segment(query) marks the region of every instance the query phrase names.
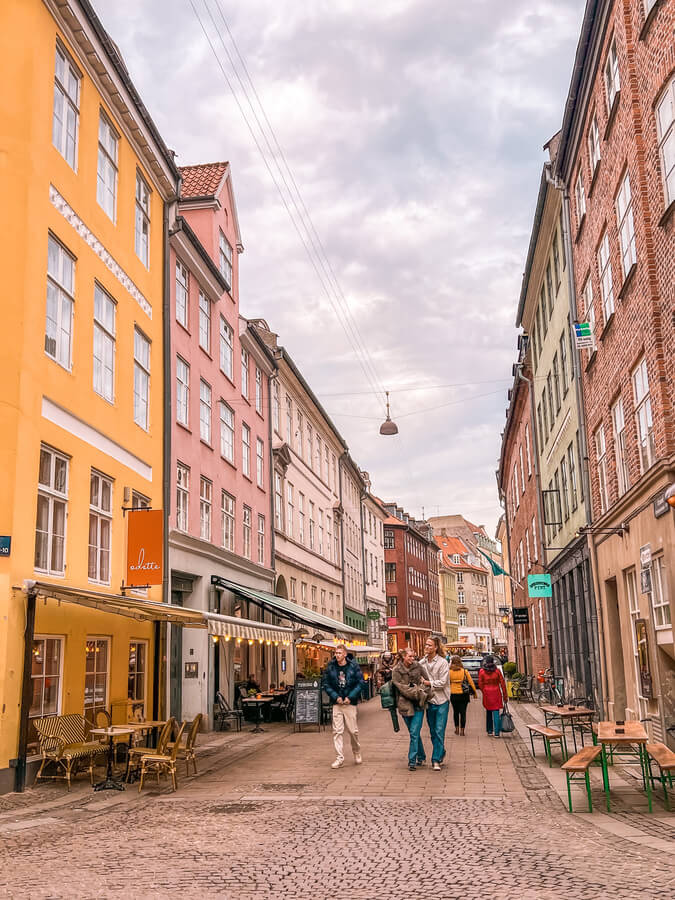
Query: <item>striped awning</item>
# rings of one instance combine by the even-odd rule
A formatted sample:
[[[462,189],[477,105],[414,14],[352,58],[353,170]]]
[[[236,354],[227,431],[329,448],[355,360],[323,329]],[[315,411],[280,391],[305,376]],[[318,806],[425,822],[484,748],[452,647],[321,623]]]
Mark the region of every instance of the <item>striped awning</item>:
[[[235,617],[206,612],[203,613],[209,633],[227,638],[239,638],[249,640],[282,642],[289,643],[293,642],[293,632],[291,628]]]

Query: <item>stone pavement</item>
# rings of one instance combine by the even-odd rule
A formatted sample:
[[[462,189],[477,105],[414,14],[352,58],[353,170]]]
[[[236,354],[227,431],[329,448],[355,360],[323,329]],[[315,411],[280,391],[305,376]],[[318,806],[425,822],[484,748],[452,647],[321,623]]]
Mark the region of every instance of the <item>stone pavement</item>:
[[[207,736],[202,742],[200,776],[181,779],[178,793],[152,787],[139,796],[134,786],[121,794],[94,795],[83,781],[69,797],[59,784],[51,784],[22,798],[10,797],[0,815],[0,896],[41,898],[160,897],[288,898],[325,900],[337,893],[356,900],[378,900],[383,896],[480,898],[506,895],[527,900],[560,898],[672,898],[675,894],[675,817],[657,803],[653,817],[629,809],[611,816],[602,813],[569,815],[545,769],[535,762],[518,733],[495,740],[485,736],[481,703],[471,703],[467,738],[456,737],[449,727],[447,766],[438,774],[427,768],[409,773],[406,764],[407,734],[393,735],[389,717],[376,700],[359,708],[364,764],[356,767],[349,757],[344,767],[334,771],[330,731],[295,734],[285,726],[273,726],[262,735]]]

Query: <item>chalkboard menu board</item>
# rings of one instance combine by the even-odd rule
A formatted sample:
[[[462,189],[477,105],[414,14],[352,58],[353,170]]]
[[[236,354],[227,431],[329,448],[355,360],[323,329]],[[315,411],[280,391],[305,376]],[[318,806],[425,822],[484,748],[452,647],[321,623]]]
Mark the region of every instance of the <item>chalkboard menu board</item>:
[[[299,725],[302,724],[321,724],[321,682],[319,678],[310,680],[297,680],[295,683],[295,708],[294,723]]]

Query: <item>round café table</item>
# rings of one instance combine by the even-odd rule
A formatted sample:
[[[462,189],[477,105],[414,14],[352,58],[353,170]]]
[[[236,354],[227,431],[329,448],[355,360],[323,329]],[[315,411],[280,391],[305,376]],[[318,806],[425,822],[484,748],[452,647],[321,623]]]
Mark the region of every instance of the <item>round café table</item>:
[[[251,729],[251,733],[261,733],[265,731],[261,726],[263,720],[262,711],[264,704],[272,702],[273,696],[263,696],[261,697],[252,697],[241,700],[242,704],[255,704],[257,713],[255,723],[255,727]]]
[[[119,780],[113,777],[114,752],[114,738],[123,735],[130,736],[134,729],[124,726],[111,726],[106,728],[95,728],[91,729],[90,734],[95,735],[105,736],[109,738],[107,758],[107,763],[106,778],[102,781],[94,785],[94,791],[113,790],[121,791],[125,790],[123,783]]]

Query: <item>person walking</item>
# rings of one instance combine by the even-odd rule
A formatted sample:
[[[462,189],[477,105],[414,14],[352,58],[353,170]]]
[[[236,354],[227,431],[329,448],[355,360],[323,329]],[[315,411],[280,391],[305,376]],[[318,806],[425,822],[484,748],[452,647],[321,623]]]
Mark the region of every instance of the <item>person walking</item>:
[[[445,733],[448,719],[450,698],[449,667],[444,655],[441,640],[437,637],[429,637],[424,644],[425,655],[420,659],[420,664],[425,673],[424,683],[430,690],[429,701],[426,708],[426,716],[432,742],[432,769],[439,772],[446,753],[445,746]]]
[[[333,658],[326,667],[323,677],[323,687],[332,703],[332,718],[333,736],[336,758],[330,767],[339,769],[344,763],[344,746],[343,739],[345,728],[349,734],[355,765],[361,765],[362,758],[358,729],[357,705],[362,696],[363,678],[359,665],[352,659],[347,659],[347,651],[344,645],[338,645],[335,649]]]
[[[424,718],[424,710],[428,700],[428,688],[424,685],[425,677],[424,669],[415,659],[414,651],[409,647],[399,652],[399,658],[393,670],[392,682],[396,689],[397,695],[397,707],[404,720],[410,735],[408,758],[408,767],[410,771],[415,771],[417,767],[425,764],[426,756],[421,737],[421,730]]]
[[[481,691],[483,704],[486,711],[486,728],[488,736],[493,734],[497,739],[500,735],[500,713],[506,702],[507,692],[505,680],[492,655],[488,654],[483,661],[482,667],[479,672],[478,686]]]
[[[394,657],[391,651],[386,651],[382,654],[380,665],[376,672],[376,685],[378,690],[386,683],[392,680],[394,661]]]
[[[449,677],[451,694],[450,701],[452,706],[455,734],[465,736],[466,714],[471,695],[476,696],[476,687],[469,672],[465,669],[461,657],[454,655],[451,660],[449,671]]]

